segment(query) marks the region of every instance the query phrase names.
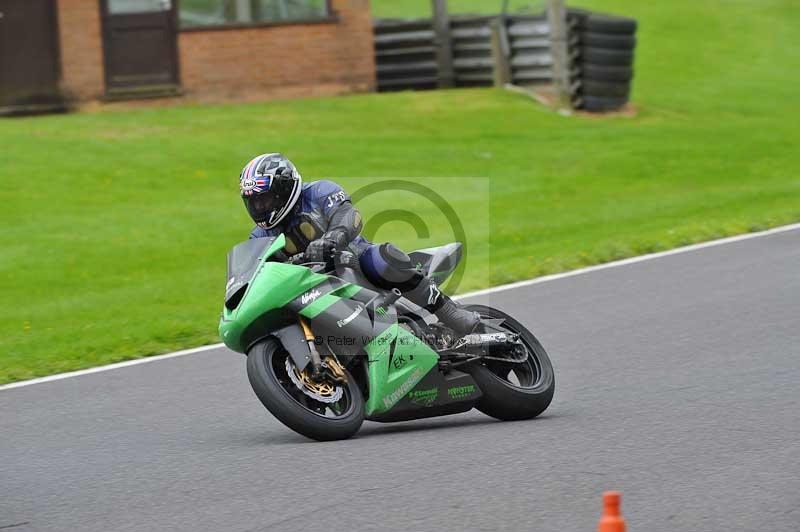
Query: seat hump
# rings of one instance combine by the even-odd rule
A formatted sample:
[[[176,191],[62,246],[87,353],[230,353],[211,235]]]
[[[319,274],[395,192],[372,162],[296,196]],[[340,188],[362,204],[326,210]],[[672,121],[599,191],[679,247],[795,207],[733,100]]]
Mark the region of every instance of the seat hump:
[[[459,241],[441,246],[413,251],[409,255],[416,266],[421,267],[424,272],[432,277],[438,284],[442,284],[456,269],[462,257],[463,247]]]

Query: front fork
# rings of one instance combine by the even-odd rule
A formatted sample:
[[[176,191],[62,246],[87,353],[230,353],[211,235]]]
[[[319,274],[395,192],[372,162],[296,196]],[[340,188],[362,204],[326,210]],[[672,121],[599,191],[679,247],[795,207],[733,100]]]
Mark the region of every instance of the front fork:
[[[314,334],[304,317],[298,315],[298,320],[302,329],[310,351],[312,368],[311,375],[312,380],[322,380],[327,372],[334,380],[341,382],[346,382],[346,376],[342,367],[334,357],[329,357],[324,363],[317,349]]]

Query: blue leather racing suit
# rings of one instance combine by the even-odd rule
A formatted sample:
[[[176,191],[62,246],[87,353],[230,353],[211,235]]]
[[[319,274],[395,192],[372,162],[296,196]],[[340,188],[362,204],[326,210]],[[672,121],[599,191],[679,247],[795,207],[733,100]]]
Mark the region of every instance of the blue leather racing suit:
[[[281,224],[269,231],[256,226],[250,234],[250,238],[274,237],[284,232],[287,240],[286,251],[290,256],[305,251],[310,243],[334,232],[338,232],[338,237],[343,238],[358,255],[371,245],[360,233],[362,226],[361,215],[351,202],[350,197],[338,184],[326,179],[303,184],[301,196],[294,209]]]

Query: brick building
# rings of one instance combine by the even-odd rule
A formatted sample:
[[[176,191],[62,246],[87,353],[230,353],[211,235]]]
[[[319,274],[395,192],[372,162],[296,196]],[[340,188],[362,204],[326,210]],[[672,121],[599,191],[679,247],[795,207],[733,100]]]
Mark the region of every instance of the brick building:
[[[0,109],[56,103],[61,100],[84,101],[178,95],[203,100],[252,99],[339,94],[374,90],[375,82],[372,29],[369,0],[0,0]]]

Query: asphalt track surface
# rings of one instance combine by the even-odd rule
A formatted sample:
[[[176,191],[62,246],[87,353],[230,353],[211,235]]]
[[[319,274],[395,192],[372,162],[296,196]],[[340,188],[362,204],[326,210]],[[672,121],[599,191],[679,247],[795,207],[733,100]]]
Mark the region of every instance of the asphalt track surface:
[[[87,531],[438,530],[595,531],[602,490],[620,489],[629,531],[800,531],[800,230],[792,231],[599,271],[477,298],[514,314],[535,331],[554,358],[557,378],[556,398],[545,416],[533,421],[501,423],[476,413],[390,425],[366,423],[356,439],[322,444],[303,439],[276,422],[257,401],[247,382],[244,358],[223,349],[0,392],[0,531]]]

